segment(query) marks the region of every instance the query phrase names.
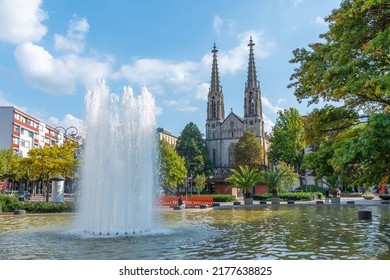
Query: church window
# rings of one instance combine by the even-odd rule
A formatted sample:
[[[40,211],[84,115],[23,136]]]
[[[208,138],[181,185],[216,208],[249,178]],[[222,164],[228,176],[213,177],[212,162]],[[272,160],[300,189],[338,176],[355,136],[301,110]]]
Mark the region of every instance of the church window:
[[[212,97],[211,106],[211,114],[212,118],[216,118],[216,106],[215,97]]]
[[[216,153],[214,148],[213,151],[213,156],[212,154],[213,161],[214,166],[216,163]]]
[[[234,153],[235,145],[233,144],[232,143],[229,147],[229,152],[228,150],[229,158],[229,166],[234,166]]]
[[[249,112],[252,114],[254,114],[254,100],[252,92],[249,94]]]

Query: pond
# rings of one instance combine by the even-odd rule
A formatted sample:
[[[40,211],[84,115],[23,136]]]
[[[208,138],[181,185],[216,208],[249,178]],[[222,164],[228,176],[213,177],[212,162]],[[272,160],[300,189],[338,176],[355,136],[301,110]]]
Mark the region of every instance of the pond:
[[[0,260],[39,259],[61,259],[70,260],[91,259],[95,260],[122,259],[138,260],[147,259],[165,259],[170,260],[185,259],[267,259],[271,260],[280,259],[364,260],[369,259],[390,259],[390,207],[386,206],[330,205],[282,205],[274,206],[236,207],[209,210],[158,211],[159,216],[156,229],[145,235],[115,236],[96,237],[71,232],[74,215],[36,215],[0,217]],[[372,220],[359,220],[356,213],[360,209],[372,210]]]

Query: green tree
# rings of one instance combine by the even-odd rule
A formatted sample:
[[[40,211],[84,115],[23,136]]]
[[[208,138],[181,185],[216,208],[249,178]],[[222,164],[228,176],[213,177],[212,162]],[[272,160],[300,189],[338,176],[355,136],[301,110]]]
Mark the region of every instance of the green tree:
[[[234,162],[236,169],[240,166],[245,166],[254,167],[258,168],[264,164],[264,153],[263,148],[259,140],[253,132],[244,132],[243,136],[239,140],[234,149]]]
[[[185,167],[185,163],[184,159],[179,156],[174,149],[170,147],[166,141],[160,141],[160,182],[163,189],[165,193],[175,193],[176,188],[179,184],[183,183],[184,179],[187,175],[187,171]]]
[[[245,165],[243,166],[239,166],[238,169],[232,169],[232,173],[229,177],[225,179],[225,183],[226,182],[233,185],[230,186],[233,188],[242,188],[244,193],[244,197],[249,199],[252,195],[253,187],[260,182],[261,178],[259,171],[256,167],[250,167]]]
[[[12,163],[14,159],[18,157],[14,152],[12,149],[1,149],[0,152],[0,180],[4,180],[6,179],[13,178],[14,173],[15,169],[13,167]]]
[[[185,126],[185,127],[178,138],[176,149],[177,153],[183,158],[185,159],[185,165],[187,170],[189,174],[195,177],[200,174],[204,174],[208,175],[211,174],[211,163],[208,156],[205,140],[204,140],[200,131],[194,123],[191,122]]]
[[[301,174],[301,167],[303,160],[303,150],[306,145],[304,137],[304,124],[302,116],[299,114],[298,110],[294,108],[290,108],[278,112],[278,117],[272,131],[270,139],[270,147],[268,153],[269,160],[276,165],[281,162],[287,163],[289,165],[293,166],[297,173]],[[300,180],[300,184],[302,187],[302,180]]]
[[[319,36],[326,42],[312,44],[308,47],[312,50],[299,49],[293,50],[294,58],[289,62],[300,64],[291,77],[292,82],[289,87],[295,87],[295,95],[299,101],[309,99],[309,104],[316,103],[320,100],[337,102],[343,101],[348,108],[359,110],[378,112],[385,111],[390,112],[390,62],[390,3],[386,0],[343,0],[339,8],[333,10],[331,15],[324,20],[329,23],[329,31]]]
[[[274,169],[264,170],[260,172],[260,182],[268,185],[269,190],[275,198],[278,196],[278,193],[285,192],[287,186],[291,185],[295,182],[299,175],[295,173],[291,167],[284,163],[282,163]]]
[[[77,162],[75,158],[76,153],[78,144],[71,141],[66,141],[62,146],[58,145],[51,147],[35,148],[30,150],[28,154],[30,159],[28,164],[31,164],[31,174],[33,177],[43,181],[46,185],[46,201],[50,200],[49,199],[48,182],[50,178],[56,175],[61,175],[65,177],[73,177],[75,171],[77,167]]]
[[[200,195],[201,192],[205,187],[206,180],[206,176],[204,174],[200,174],[196,176],[194,180],[195,181],[195,185],[194,187],[196,190],[198,195]]]

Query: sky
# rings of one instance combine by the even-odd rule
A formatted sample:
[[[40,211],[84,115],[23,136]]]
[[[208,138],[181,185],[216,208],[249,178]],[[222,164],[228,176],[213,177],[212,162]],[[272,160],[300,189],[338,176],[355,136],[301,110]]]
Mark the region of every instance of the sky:
[[[223,90],[226,116],[231,110],[239,116],[243,116],[243,102],[249,55],[248,39],[253,38],[257,73],[262,93],[262,104],[266,130],[270,132],[280,110],[295,107],[304,115],[312,110],[305,102],[297,103],[293,89],[288,89],[289,79],[296,65],[289,64],[293,49],[307,47],[310,43],[321,42],[319,35],[328,31],[328,26],[324,19],[334,9],[339,7],[341,0],[242,0],[238,1],[214,0],[141,0],[80,1],[76,0],[0,0],[0,106],[14,106],[54,126],[77,127],[82,135],[82,126],[85,113],[84,100],[87,90],[95,90],[98,77],[104,79],[111,92],[122,96],[124,86],[129,86],[139,95],[143,85],[153,94],[157,108],[156,117],[157,125],[179,136],[187,123],[194,122],[203,134],[205,129],[207,98],[211,75],[212,49],[214,42],[218,49],[218,60],[220,79]]]

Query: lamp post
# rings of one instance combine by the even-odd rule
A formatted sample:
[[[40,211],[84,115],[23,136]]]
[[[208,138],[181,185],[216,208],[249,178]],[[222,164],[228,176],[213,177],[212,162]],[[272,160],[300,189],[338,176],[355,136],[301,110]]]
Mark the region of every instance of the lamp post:
[[[69,127],[65,129],[65,128],[61,126],[57,126],[55,129],[55,132],[56,130],[59,134],[59,130],[60,128],[63,132],[65,136],[68,135],[72,137],[76,137],[76,136],[78,133],[78,131],[76,127],[72,126]],[[69,135],[68,132],[68,131],[70,131]]]

